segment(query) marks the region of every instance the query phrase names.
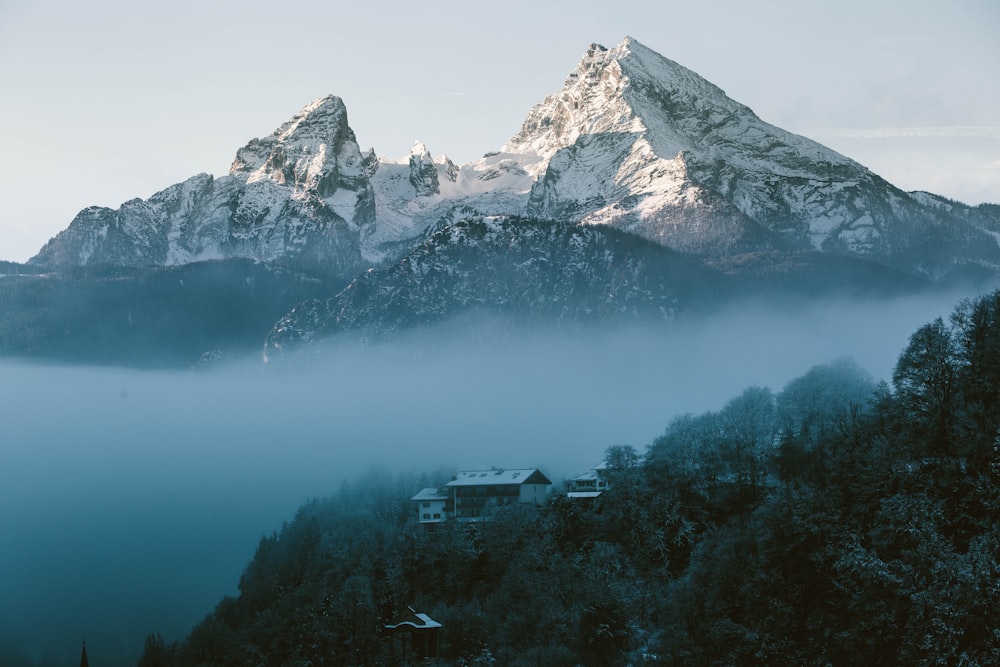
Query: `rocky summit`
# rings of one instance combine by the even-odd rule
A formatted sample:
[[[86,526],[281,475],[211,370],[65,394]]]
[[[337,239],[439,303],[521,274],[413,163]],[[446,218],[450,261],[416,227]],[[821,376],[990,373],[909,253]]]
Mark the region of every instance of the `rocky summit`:
[[[365,266],[360,254],[360,239],[375,220],[374,196],[369,179],[374,163],[373,155],[360,152],[342,100],[331,95],[309,104],[269,136],[252,140],[238,151],[228,175],[217,179],[203,173],[155,194],[147,200],[133,199],[116,210],[98,207],[85,208],[65,230],[49,241],[30,262],[51,267],[108,264],[133,267],[177,265],[199,261],[232,258],[247,258],[308,268],[344,276],[352,275]]]
[[[935,278],[971,263],[995,271],[1000,254],[995,235],[999,219],[988,226],[971,223],[972,209],[925,193],[904,193],[859,164],[815,142],[770,125],[697,74],[627,38],[613,50],[592,44],[561,89],[531,110],[519,133],[496,155],[485,158],[479,166],[509,162],[525,171],[523,214],[533,217],[612,226],[683,252],[715,256],[767,249],[813,250],[868,259],[901,270]]]

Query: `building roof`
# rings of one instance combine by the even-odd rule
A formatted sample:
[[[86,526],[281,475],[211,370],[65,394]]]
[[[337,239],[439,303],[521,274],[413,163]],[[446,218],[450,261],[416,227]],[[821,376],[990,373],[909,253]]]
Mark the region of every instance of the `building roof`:
[[[603,491],[586,491],[584,492],[569,492],[565,495],[570,498],[582,498],[580,499],[596,498],[602,495]]]
[[[471,471],[462,471],[451,481],[446,486],[450,487],[492,485],[518,485],[526,483],[552,485],[551,481],[537,469],[504,469],[494,468],[489,470]]]
[[[570,481],[575,481],[596,480],[600,478],[603,473],[607,471],[607,467],[605,463],[601,463],[591,468],[586,472],[570,478]]]
[[[409,627],[417,629],[425,629],[440,628],[443,626],[426,614],[415,612],[412,607],[407,607],[406,611],[392,619],[390,622],[385,624],[385,629],[392,630],[402,627]]]
[[[414,501],[448,500],[449,496],[447,494],[443,494],[440,489],[432,487],[423,489],[409,500]]]

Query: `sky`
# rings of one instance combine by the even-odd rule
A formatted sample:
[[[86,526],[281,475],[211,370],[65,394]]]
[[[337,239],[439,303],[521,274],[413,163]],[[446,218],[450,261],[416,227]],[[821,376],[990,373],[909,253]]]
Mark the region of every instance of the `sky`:
[[[0,259],[25,261],[87,205],[118,207],[123,201],[149,195],[198,173],[226,174],[237,149],[254,137],[265,136],[310,101],[331,93],[343,98],[360,145],[388,158],[403,157],[416,139],[461,164],[502,146],[517,130],[530,108],[559,87],[592,41],[612,47],[628,35],[707,78],[772,124],[810,136],[857,159],[904,189],[926,189],[970,203],[1000,202],[1000,5],[993,0],[897,0],[826,3],[785,0],[751,3],[736,1],[511,1],[485,4],[453,1],[340,3],[304,1],[288,5],[256,0],[161,3],[109,0],[87,2],[0,0],[0,143]]]

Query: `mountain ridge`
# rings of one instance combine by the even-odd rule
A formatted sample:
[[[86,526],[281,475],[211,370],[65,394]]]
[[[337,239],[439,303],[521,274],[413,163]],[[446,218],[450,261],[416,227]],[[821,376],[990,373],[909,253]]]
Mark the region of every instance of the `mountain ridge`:
[[[218,178],[202,173],[157,192],[147,200],[132,199],[117,209],[90,206],[77,215],[68,228],[49,241],[29,263],[53,267],[105,263],[126,266],[172,266],[207,260],[246,258],[328,272],[346,278],[365,266],[359,251],[361,233],[374,217],[374,198],[368,184],[371,154],[362,154],[347,120],[347,111],[339,97],[327,96],[312,102],[267,137],[254,139],[238,150],[229,174]]]
[[[180,264],[205,259],[244,257],[322,269],[346,279],[366,268],[396,261],[417,244],[426,230],[465,215],[508,215],[612,226],[682,252],[711,256],[782,248],[809,249],[869,259],[902,271],[937,278],[971,263],[993,270],[1000,268],[1000,219],[977,223],[965,205],[938,206],[922,196],[905,193],[856,162],[816,142],[768,124],[699,75],[628,37],[614,49],[592,44],[560,89],[531,109],[518,132],[500,149],[459,167],[443,156],[435,160],[419,142],[403,162],[377,158],[373,150],[361,152],[342,101],[331,94],[312,102],[268,136],[252,140],[238,150],[229,174],[218,178],[203,174],[116,209],[86,208],[30,261],[50,267],[105,262],[136,266]]]
[[[763,297],[775,301],[824,297],[892,297],[927,288],[927,282],[868,261],[810,251],[792,252],[764,251],[708,260],[679,252],[610,226],[569,224],[514,216],[472,216],[438,227],[426,235],[422,242],[396,263],[363,272],[334,297],[302,301],[277,321],[265,338],[262,356],[265,363],[310,347],[327,338],[346,335],[365,341],[383,340],[415,328],[452,322],[459,328],[481,317],[516,325],[554,327],[568,333],[594,325],[670,327],[709,314],[744,297]]]
[[[701,310],[754,291],[809,296],[843,293],[881,294],[964,281],[992,281],[1000,270],[1000,205],[970,206],[928,193],[905,193],[860,164],[816,142],[768,124],[712,83],[629,37],[612,49],[593,43],[559,89],[531,108],[517,133],[499,149],[460,166],[418,141],[401,160],[389,160],[359,146],[342,100],[331,94],[313,101],[267,136],[251,140],[237,151],[228,175],[199,174],[148,197],[127,201],[118,209],[87,207],[29,262],[33,270],[59,271],[100,264],[150,269],[214,261],[248,260],[322,278],[345,289],[298,304],[291,300],[283,317],[261,332],[267,357],[345,331],[378,338],[408,328],[481,311],[518,320],[534,317],[578,327],[597,320],[669,323],[686,312]],[[289,296],[303,292],[293,283]]]

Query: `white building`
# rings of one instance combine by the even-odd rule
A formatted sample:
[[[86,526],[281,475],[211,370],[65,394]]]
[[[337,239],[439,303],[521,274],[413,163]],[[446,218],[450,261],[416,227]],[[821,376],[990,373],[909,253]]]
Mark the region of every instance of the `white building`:
[[[449,517],[467,521],[479,520],[490,516],[497,508],[518,503],[542,506],[547,505],[552,483],[542,472],[536,469],[494,469],[459,472],[450,482],[440,489],[426,488],[410,499],[416,504],[418,519],[421,523],[434,523],[442,521]]]
[[[574,499],[595,499],[610,488],[610,484],[607,478],[607,469],[605,465],[601,464],[580,475],[572,478],[566,482],[567,490],[567,497]]]
[[[423,489],[409,500],[416,505],[418,521],[422,523],[436,523],[442,521],[452,513],[451,496],[441,489],[431,487]]]

